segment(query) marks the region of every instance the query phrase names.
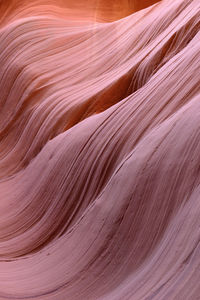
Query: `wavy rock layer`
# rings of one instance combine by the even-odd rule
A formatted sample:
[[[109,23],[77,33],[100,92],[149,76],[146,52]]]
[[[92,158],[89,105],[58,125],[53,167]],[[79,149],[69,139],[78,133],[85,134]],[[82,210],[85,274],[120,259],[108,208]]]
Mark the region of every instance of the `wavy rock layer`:
[[[0,299],[99,300],[121,299],[144,300],[196,300],[200,299],[200,93],[200,0],[164,0],[150,7],[139,10],[157,1],[112,1],[45,1],[1,1],[0,8]]]

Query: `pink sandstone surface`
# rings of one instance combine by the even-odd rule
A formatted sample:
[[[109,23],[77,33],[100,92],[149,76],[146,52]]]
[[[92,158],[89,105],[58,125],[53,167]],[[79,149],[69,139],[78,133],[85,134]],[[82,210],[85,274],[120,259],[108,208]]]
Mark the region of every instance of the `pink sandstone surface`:
[[[200,0],[127,1],[61,0],[0,0],[0,300],[10,299],[61,300],[200,300]]]

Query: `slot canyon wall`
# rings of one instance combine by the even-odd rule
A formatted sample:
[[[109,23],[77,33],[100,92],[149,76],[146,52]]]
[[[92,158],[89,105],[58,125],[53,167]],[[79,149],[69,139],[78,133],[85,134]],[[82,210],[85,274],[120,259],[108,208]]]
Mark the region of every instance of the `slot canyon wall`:
[[[200,67],[200,0],[129,1],[59,0],[0,0],[0,300],[30,299],[49,300],[200,300]]]

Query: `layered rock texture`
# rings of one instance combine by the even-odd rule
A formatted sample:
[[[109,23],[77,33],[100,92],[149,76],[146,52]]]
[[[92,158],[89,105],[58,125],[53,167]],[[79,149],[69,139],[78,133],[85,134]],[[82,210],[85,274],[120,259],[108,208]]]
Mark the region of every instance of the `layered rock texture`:
[[[80,0],[76,1],[66,0],[0,0],[0,300],[10,299],[59,300],[200,300],[200,30],[200,0],[129,1],[125,0]]]

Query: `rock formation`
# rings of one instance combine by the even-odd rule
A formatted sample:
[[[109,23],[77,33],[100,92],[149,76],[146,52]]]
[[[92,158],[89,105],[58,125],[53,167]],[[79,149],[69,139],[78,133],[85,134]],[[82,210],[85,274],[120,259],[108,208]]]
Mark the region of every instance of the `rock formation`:
[[[70,300],[200,300],[200,82],[200,1],[196,0],[128,1],[118,1],[18,0],[2,0],[0,4],[0,299]]]

